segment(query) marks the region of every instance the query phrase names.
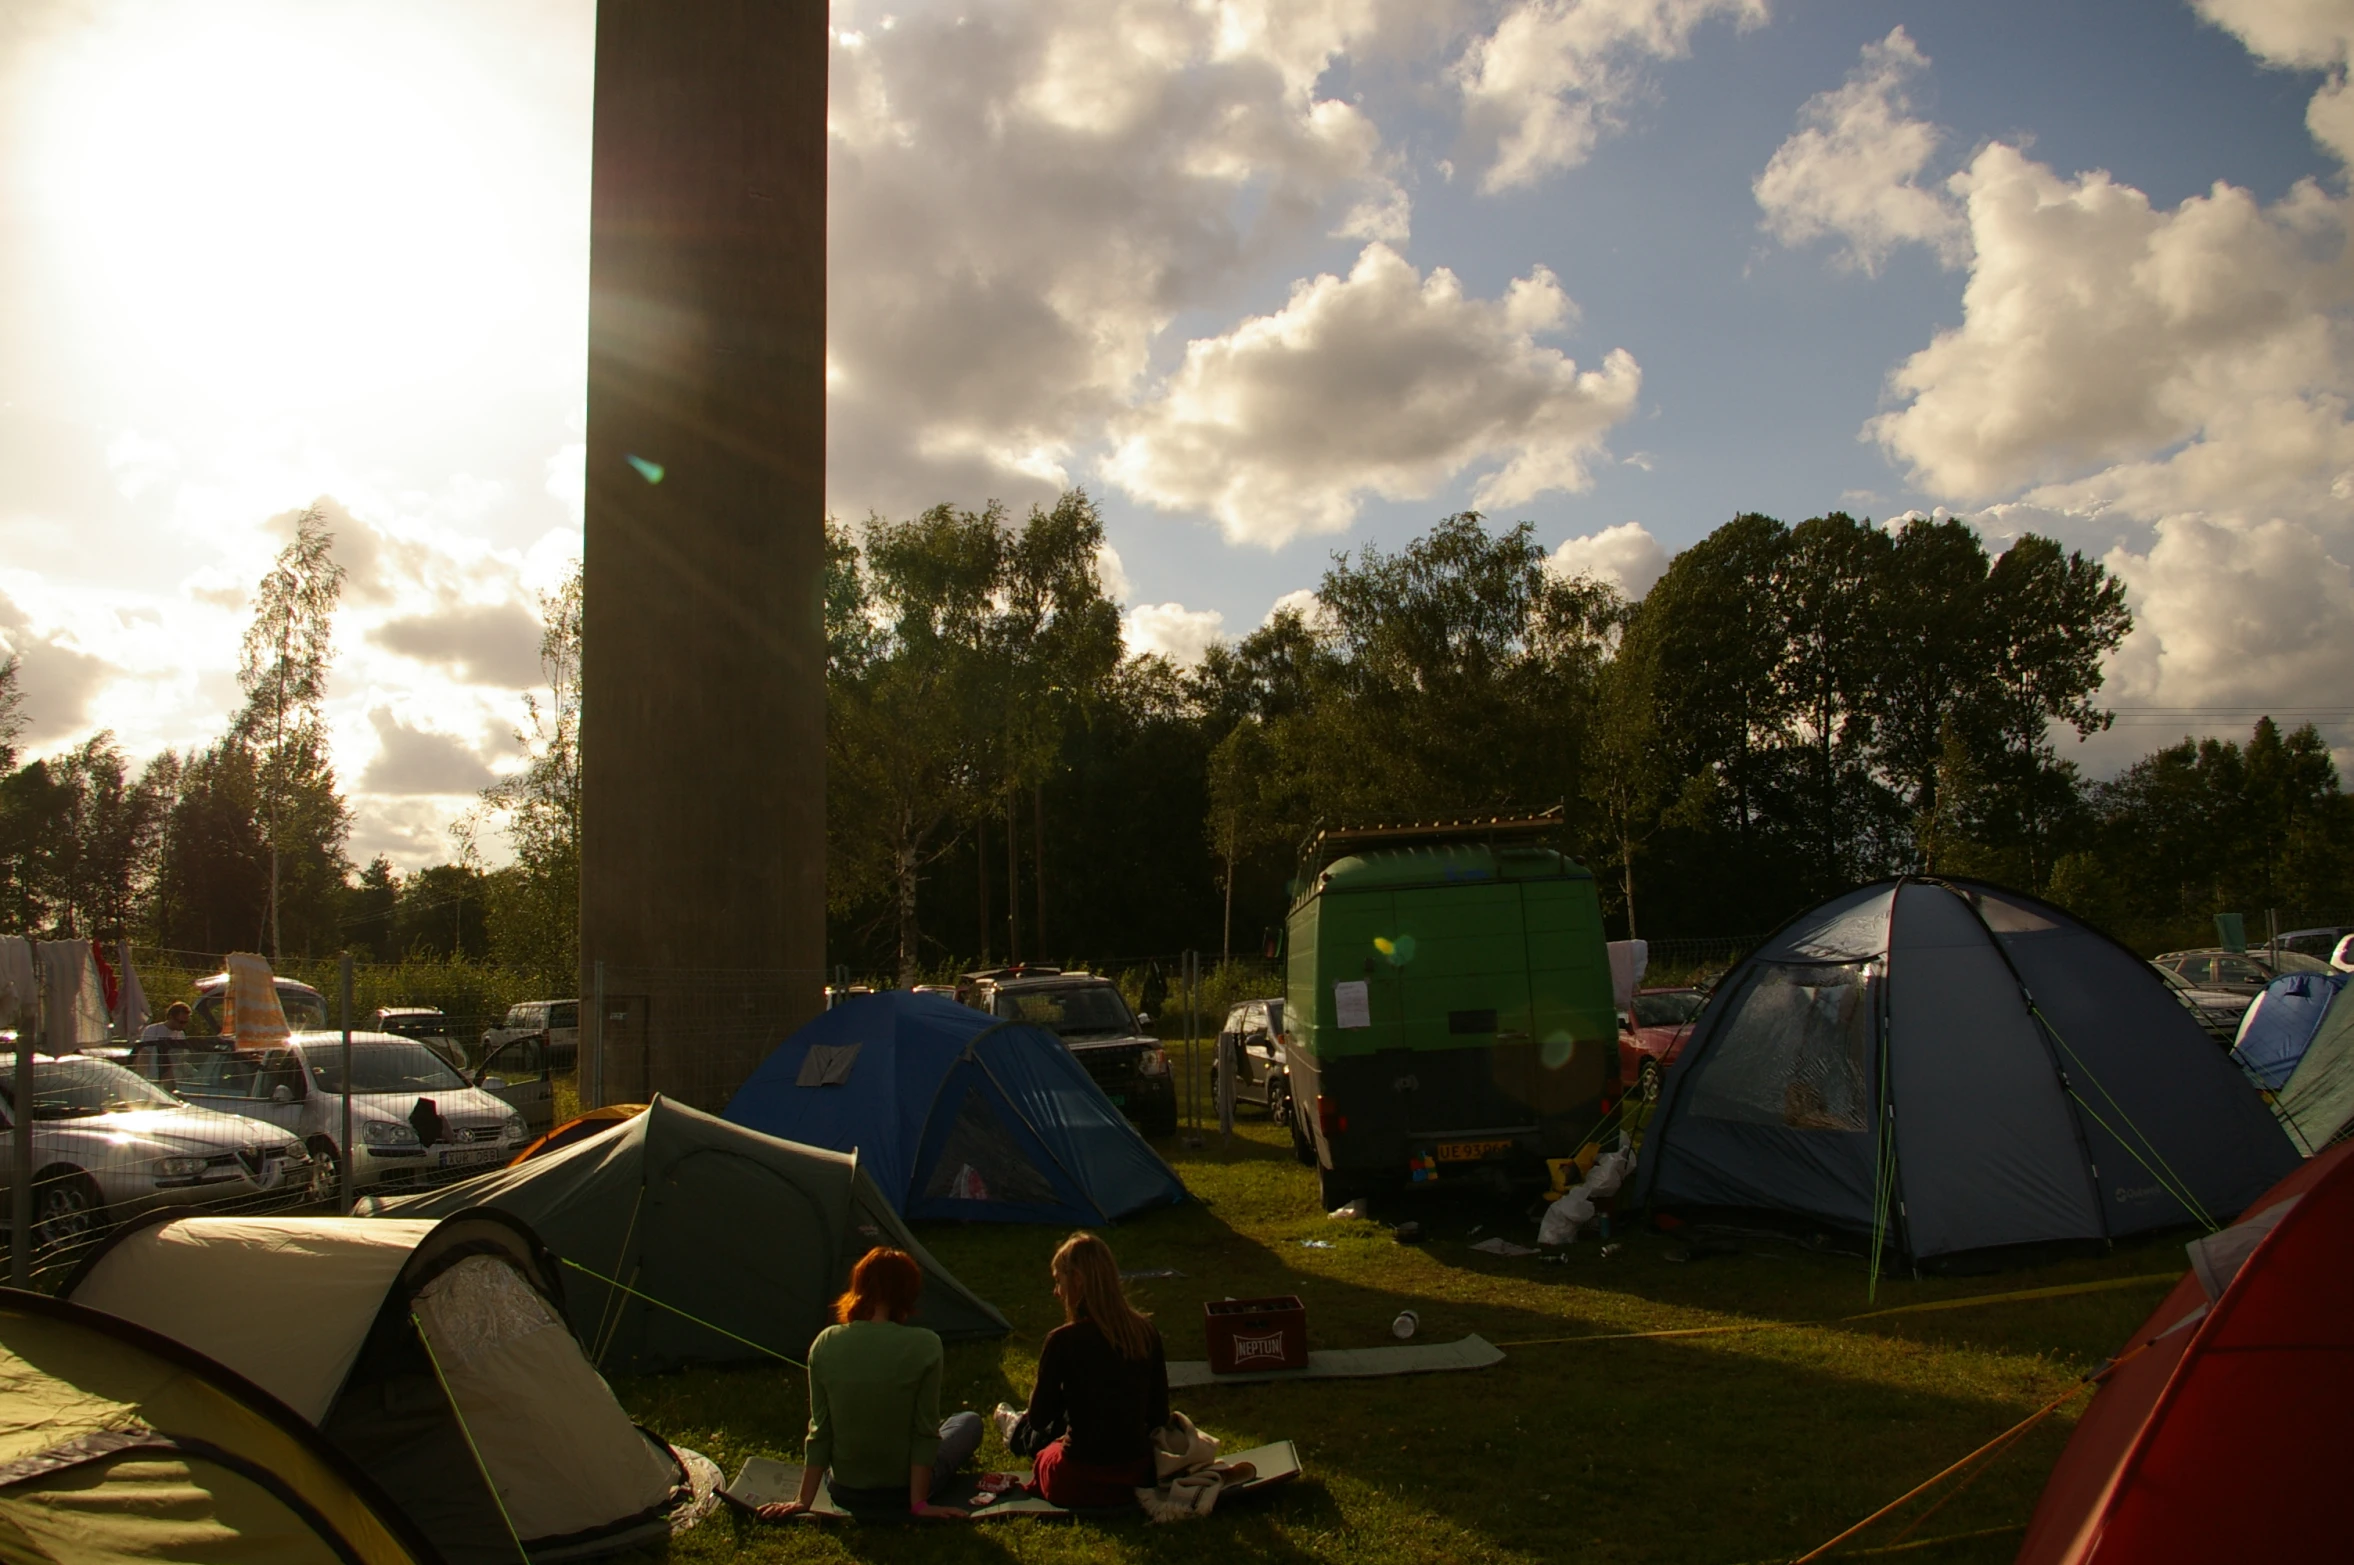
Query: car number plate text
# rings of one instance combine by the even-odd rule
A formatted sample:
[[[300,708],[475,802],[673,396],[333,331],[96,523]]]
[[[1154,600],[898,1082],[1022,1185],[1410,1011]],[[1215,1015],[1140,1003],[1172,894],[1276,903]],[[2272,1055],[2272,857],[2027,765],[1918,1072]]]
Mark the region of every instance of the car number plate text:
[[[502,1157],[505,1152],[505,1147],[493,1145],[446,1149],[442,1158],[443,1166],[459,1166],[491,1161]]]
[[[1509,1156],[1514,1144],[1508,1139],[1497,1139],[1439,1143],[1435,1149],[1435,1158],[1441,1162],[1472,1162],[1498,1156]]]

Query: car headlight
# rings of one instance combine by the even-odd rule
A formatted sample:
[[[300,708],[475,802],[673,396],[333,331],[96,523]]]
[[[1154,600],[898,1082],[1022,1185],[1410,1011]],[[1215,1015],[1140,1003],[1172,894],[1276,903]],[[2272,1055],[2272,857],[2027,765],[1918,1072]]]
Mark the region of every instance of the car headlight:
[[[362,1141],[368,1146],[414,1146],[419,1144],[419,1138],[414,1128],[407,1123],[394,1121],[369,1120],[362,1126]]]
[[[1140,1057],[1138,1069],[1141,1075],[1150,1076],[1166,1075],[1170,1068],[1167,1053],[1163,1048],[1153,1047],[1143,1051]]]
[[[520,1114],[511,1114],[505,1119],[502,1129],[504,1138],[510,1142],[518,1142],[525,1139],[527,1133],[525,1121]]]
[[[167,1156],[158,1160],[157,1168],[160,1175],[168,1177],[191,1177],[201,1174],[206,1165],[206,1158],[199,1156]]]

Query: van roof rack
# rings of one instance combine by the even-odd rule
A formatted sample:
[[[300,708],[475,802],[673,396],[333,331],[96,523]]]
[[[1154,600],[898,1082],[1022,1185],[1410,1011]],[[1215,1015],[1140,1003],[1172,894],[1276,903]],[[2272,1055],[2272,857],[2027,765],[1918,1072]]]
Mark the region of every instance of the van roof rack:
[[[1557,805],[1538,814],[1408,822],[1391,822],[1318,829],[1308,844],[1306,873],[1312,873],[1337,853],[1360,847],[1395,847],[1457,843],[1491,843],[1512,838],[1537,838],[1559,833],[1566,823],[1565,807]]]

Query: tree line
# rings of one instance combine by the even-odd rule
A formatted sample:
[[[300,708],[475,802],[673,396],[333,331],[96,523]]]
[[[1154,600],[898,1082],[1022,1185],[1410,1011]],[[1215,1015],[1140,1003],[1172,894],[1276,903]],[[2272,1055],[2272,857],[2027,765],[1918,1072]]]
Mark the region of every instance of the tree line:
[[[2217,910],[2354,917],[2354,810],[2318,731],[2259,722],[2246,741],[2184,739],[2099,782],[2082,777],[2065,744],[2108,727],[2099,669],[2132,625],[2121,585],[2099,563],[2032,534],[1995,553],[1959,521],[1736,517],[1678,555],[1641,600],[1555,569],[1530,528],[1453,515],[1399,549],[1335,554],[1312,599],[1185,666],[1128,651],[1098,568],[1105,535],[1094,503],[1078,490],[1018,517],[997,504],[827,527],[829,961],[899,982],[1006,958],[1132,962],[1185,949],[1261,954],[1281,923],[1302,845],[1320,826],[1562,809],[1564,844],[1595,869],[1614,928],[1655,938],[1752,934],[1855,882],[1901,871],[1979,876],[2044,894],[2144,948],[2205,941]],[[321,711],[341,581],[323,516],[310,512],[257,590],[240,673],[245,702],[216,742],[133,767],[110,735],[24,762],[14,664],[0,664],[0,926],[48,934],[125,934],[166,948],[495,962],[567,988],[577,970],[581,577],[542,600],[544,676],[519,737],[527,759],[454,824],[452,861],[408,873],[347,859],[351,816],[326,753]],[[478,834],[503,831],[512,860],[485,869]]]

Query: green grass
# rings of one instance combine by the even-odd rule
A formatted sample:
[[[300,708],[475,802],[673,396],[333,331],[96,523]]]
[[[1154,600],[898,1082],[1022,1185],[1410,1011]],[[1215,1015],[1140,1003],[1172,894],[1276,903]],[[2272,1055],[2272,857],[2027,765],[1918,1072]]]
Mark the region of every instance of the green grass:
[[[1234,1449],[1289,1436],[1308,1470],[1291,1488],[1200,1522],[1163,1527],[1006,1520],[962,1527],[742,1526],[721,1514],[679,1539],[671,1558],[689,1561],[1684,1561],[1721,1565],[1802,1554],[2017,1421],[2112,1353],[2164,1291],[2157,1282],[2080,1296],[1713,1337],[1512,1347],[1504,1364],[1472,1374],[1183,1390],[1175,1402]],[[1109,1230],[1124,1269],[1179,1268],[1185,1277],[1136,1285],[1137,1301],[1156,1313],[1173,1357],[1202,1357],[1201,1304],[1219,1297],[1295,1291],[1307,1302],[1313,1346],[1379,1345],[1400,1308],[1417,1309],[1429,1341],[1477,1332],[1495,1343],[1747,1321],[1818,1322],[1866,1309],[1863,1263],[1776,1242],[1744,1242],[1738,1255],[1677,1264],[1671,1238],[1632,1234],[1612,1258],[1583,1242],[1560,1264],[1489,1258],[1468,1245],[1496,1230],[1525,1243],[1534,1231],[1519,1209],[1441,1195],[1418,1204],[1429,1242],[1402,1247],[1381,1224],[1326,1221],[1312,1179],[1253,1110],[1229,1150],[1165,1148],[1199,1200]],[[920,1236],[944,1264],[1007,1313],[1011,1338],[948,1347],[945,1402],[980,1409],[1025,1397],[1041,1338],[1060,1320],[1045,1275],[1060,1230],[976,1225],[925,1227]],[[806,1407],[799,1372],[781,1368],[691,1372],[616,1386],[638,1419],[733,1470],[753,1454],[795,1460]],[[1913,1539],[1956,1539],[1899,1558],[2009,1560],[2030,1511],[2080,1402],[2027,1438],[1924,1525]],[[2154,1241],[2109,1256],[1978,1278],[1883,1281],[1880,1307],[2141,1274],[2180,1274],[2180,1248]],[[1850,1544],[1860,1550],[1896,1542],[1903,1516]],[[980,1455],[985,1466],[1021,1468],[993,1438]]]

